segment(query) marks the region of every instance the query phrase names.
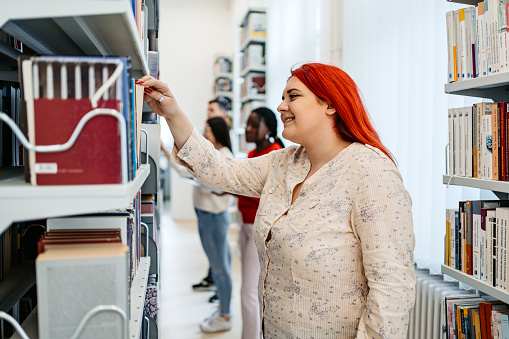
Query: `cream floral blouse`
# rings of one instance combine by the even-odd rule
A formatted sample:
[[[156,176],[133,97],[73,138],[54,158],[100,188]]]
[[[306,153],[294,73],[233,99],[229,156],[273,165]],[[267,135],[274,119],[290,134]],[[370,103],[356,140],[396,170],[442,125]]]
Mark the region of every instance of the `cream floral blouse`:
[[[259,157],[240,160],[229,159],[223,156],[195,130],[177,155],[176,146],[173,152],[197,179],[206,185],[236,194],[261,197],[253,231],[260,262],[259,296],[264,338],[303,338],[406,338],[409,316],[414,304],[415,294],[415,279],[413,259],[414,239],[411,209],[411,199],[393,162],[377,148],[354,142],[305,181],[295,202],[291,204],[292,193],[295,186],[303,181],[310,169],[310,162],[303,147],[294,146]]]

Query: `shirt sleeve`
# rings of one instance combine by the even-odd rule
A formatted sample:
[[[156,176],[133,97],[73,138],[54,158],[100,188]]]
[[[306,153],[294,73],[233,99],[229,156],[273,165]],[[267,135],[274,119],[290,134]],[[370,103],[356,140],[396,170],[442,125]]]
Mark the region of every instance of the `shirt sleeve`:
[[[406,338],[410,314],[415,302],[415,279],[413,253],[415,243],[412,222],[411,199],[402,182],[401,177],[394,164],[388,158],[378,158],[367,165],[366,172],[360,175],[360,182],[355,198],[353,218],[354,230],[361,243],[364,271],[368,283],[369,291],[367,297],[366,308],[360,319],[357,336],[358,339],[385,338]]]
[[[192,134],[179,151],[175,145],[172,152],[172,157],[177,162],[186,167],[191,174],[204,185],[234,194],[256,197],[260,197],[267,177],[270,169],[271,160],[266,156],[248,159],[232,159],[227,157],[220,152],[194,128]]]

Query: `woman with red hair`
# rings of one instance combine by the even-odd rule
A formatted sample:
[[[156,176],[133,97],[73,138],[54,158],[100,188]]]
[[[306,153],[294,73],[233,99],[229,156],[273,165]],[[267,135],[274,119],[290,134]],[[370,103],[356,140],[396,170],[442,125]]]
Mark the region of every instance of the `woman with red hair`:
[[[237,160],[228,159],[215,151],[189,122],[166,84],[147,76],[140,79],[146,90],[145,100],[154,111],[165,118],[175,139],[173,154],[195,177],[206,185],[239,195],[259,196],[260,200],[253,231],[260,263],[259,296],[262,333],[264,338],[406,338],[409,318],[415,300],[415,276],[413,266],[414,235],[412,227],[411,200],[390,152],[384,147],[372,125],[355,83],[346,73],[334,66],[317,63],[307,63],[294,70],[285,87],[278,110],[284,124],[283,137],[297,144],[256,158]]]

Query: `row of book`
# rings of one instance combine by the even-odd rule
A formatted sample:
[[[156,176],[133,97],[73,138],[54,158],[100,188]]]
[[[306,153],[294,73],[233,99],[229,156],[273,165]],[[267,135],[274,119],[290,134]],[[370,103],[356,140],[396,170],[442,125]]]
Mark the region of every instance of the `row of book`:
[[[463,295],[465,296],[447,297],[443,299],[442,311],[443,323],[445,324],[446,338],[451,339],[501,339],[509,337],[509,306],[501,301],[497,300],[488,300],[476,295]]]
[[[495,0],[484,0],[476,6],[446,12],[448,56],[448,82],[462,81],[478,77],[507,72],[509,59],[508,54],[508,36],[507,17],[509,4]]]
[[[214,63],[214,76],[218,76],[220,74],[228,74],[232,73],[232,62],[230,57],[222,56],[218,56],[220,57],[217,57]]]
[[[252,43],[247,46],[243,51],[241,65],[241,70],[249,68],[259,68],[264,67],[265,63],[265,44],[258,44]]]
[[[449,174],[454,175],[492,180],[509,181],[509,176],[509,123],[508,102],[493,103],[481,102],[469,107],[452,108],[448,110],[449,144]]]
[[[241,46],[244,42],[254,38],[265,38],[267,33],[266,30],[266,17],[265,13],[259,12],[250,12],[241,26],[240,38],[240,42]]]
[[[34,185],[103,184],[125,183],[135,177],[136,170],[140,164],[140,141],[143,99],[143,87],[135,84],[131,76],[131,64],[129,59],[122,57],[88,57],[43,56],[26,58],[20,60],[22,102],[20,106],[20,127],[28,137],[28,141],[34,145],[41,146],[59,145],[50,150],[46,149],[33,149],[28,151],[27,179]],[[76,137],[70,147],[63,147],[72,141]]]
[[[266,79],[265,77],[265,73],[250,72],[244,77],[245,81],[241,85],[241,97],[246,97],[252,95],[265,94],[265,84]]]
[[[144,245],[141,241],[141,231],[142,197],[140,191],[131,205],[124,209],[87,215],[53,218],[47,219],[47,230],[39,240],[37,245],[39,253],[36,260],[36,280],[38,297],[39,321],[40,338],[70,337],[86,312],[98,305],[115,305],[123,310],[130,319],[130,291],[133,280],[138,272],[138,268]],[[101,313],[97,315],[85,328],[84,337],[94,337],[94,331],[101,329],[101,337],[117,338],[122,331],[122,322],[120,316]]]
[[[509,262],[507,258],[508,245],[509,201],[505,200],[491,201],[482,201],[465,201],[459,202],[459,209],[446,209],[445,255],[444,260],[445,265],[452,267],[502,290],[508,291],[509,280],[507,276]]]
[[[232,78],[220,77],[218,78],[217,78],[214,84],[214,92],[231,92],[232,90]]]
[[[24,164],[24,155],[23,148],[19,140],[8,126],[0,120],[0,138],[1,142],[0,149],[0,167],[13,166],[20,166]],[[5,83],[0,83],[0,111],[6,113],[18,126],[20,122],[20,88],[14,84],[3,82]]]

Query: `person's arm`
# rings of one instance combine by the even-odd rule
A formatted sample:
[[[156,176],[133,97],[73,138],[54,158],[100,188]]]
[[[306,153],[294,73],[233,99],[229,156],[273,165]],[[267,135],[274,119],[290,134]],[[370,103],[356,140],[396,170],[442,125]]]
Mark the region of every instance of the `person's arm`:
[[[145,87],[145,92],[144,99],[152,110],[157,114],[165,119],[169,127],[175,141],[175,145],[180,149],[185,143],[191,134],[193,126],[188,118],[179,106],[175,98],[166,83],[156,79],[149,75],[146,75],[135,82]],[[165,98],[160,102],[159,102],[163,94]]]
[[[373,161],[368,165],[367,172],[360,178],[359,189],[355,197],[354,210],[354,231],[360,240],[365,274],[368,282],[369,292],[367,296],[366,308],[361,317],[357,335],[357,339],[388,338],[406,338],[410,314],[415,302],[415,279],[413,255],[414,245],[411,199],[402,182],[400,175],[390,160],[384,158]]]
[[[184,165],[193,176],[206,186],[228,192],[243,195],[260,197],[272,162],[268,159],[263,157],[252,159],[238,160],[230,159],[221,154],[217,149],[196,130],[178,105],[173,95],[166,84],[150,76],[146,75],[136,82],[146,87],[144,98],[152,109],[159,115],[165,118],[175,141],[175,146],[170,157],[179,164]],[[160,102],[158,101],[164,93],[164,99]]]

